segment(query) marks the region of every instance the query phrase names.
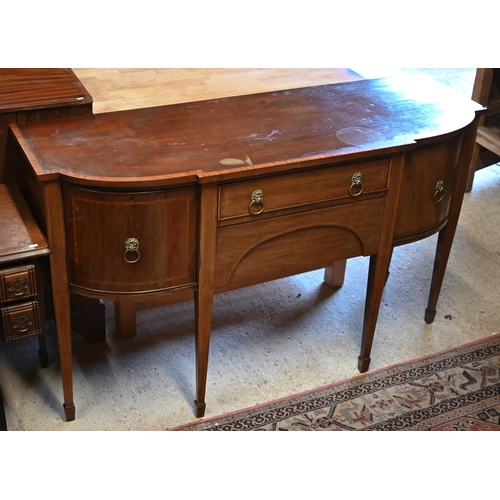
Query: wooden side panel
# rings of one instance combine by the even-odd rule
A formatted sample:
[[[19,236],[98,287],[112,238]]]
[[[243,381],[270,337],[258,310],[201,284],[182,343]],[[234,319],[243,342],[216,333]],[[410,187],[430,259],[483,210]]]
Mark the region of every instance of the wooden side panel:
[[[376,254],[385,199],[379,198],[341,206],[288,216],[232,226],[218,229],[217,244],[216,288],[232,287],[238,283],[242,286],[279,278],[329,266],[335,261],[362,255]]]
[[[18,186],[36,221],[43,233],[47,235],[47,223],[46,219],[42,184],[37,178],[27,159],[21,153],[18,147],[14,146],[11,131],[8,143],[8,154],[10,158],[9,163],[8,173],[13,182]]]
[[[129,293],[141,291],[151,291],[191,284],[196,281],[197,193],[196,188],[140,193],[121,193],[88,191],[65,185],[64,189],[69,273],[71,284],[91,290]],[[138,252],[126,250],[125,243],[130,237],[139,241]]]
[[[43,120],[66,118],[72,116],[81,116],[89,114],[92,114],[92,103],[79,105],[58,107],[35,110],[30,111],[25,113],[25,123],[35,122]]]
[[[7,147],[8,127],[10,123],[14,123],[16,121],[16,117],[15,113],[0,113],[0,183],[7,182],[8,178],[6,171],[7,151]]]

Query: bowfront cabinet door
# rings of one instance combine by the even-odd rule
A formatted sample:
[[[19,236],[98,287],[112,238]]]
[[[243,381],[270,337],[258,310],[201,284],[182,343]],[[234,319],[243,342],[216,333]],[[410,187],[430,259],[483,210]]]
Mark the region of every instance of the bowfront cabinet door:
[[[461,144],[464,137],[460,136],[444,143],[415,150],[408,153],[404,169],[403,180],[394,237],[396,244],[408,243],[430,235],[440,229],[447,219],[450,208],[450,202],[454,187],[454,180],[457,169]]]
[[[94,191],[65,184],[63,189],[69,273],[71,286],[89,291],[113,293],[150,292],[194,284],[196,267],[197,209],[197,188],[185,188],[148,192],[116,192]]]

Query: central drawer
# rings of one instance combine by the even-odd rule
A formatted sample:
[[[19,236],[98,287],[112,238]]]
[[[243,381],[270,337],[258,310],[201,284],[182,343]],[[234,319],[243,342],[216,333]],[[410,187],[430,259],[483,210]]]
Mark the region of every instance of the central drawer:
[[[93,191],[65,184],[63,188],[69,275],[71,285],[91,291],[123,293],[152,292],[182,286],[194,284],[196,268],[197,208],[198,200],[196,188],[183,188],[151,192],[115,192]]]
[[[260,220],[218,228],[217,239],[216,287],[221,291],[289,276],[330,266],[337,261],[358,256],[376,254],[378,248],[385,198],[380,197],[363,201]]]
[[[284,210],[325,203],[335,200],[349,200],[365,194],[378,192],[387,188],[390,160],[386,158],[381,158],[377,160],[325,167],[312,170],[227,184],[219,186],[219,196],[218,217],[219,221],[227,221],[244,217],[249,218],[262,213],[271,213]]]

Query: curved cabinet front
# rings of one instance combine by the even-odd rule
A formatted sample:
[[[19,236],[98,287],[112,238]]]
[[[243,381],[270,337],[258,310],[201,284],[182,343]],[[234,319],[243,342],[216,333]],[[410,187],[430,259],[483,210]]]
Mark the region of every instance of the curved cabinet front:
[[[412,242],[429,236],[440,229],[448,217],[458,163],[460,157],[462,136],[460,136],[441,144],[423,147],[407,153],[404,170],[394,236],[394,244],[398,245]]]
[[[191,285],[196,282],[197,188],[187,188],[146,192],[119,192],[90,190],[64,184],[63,189],[69,275],[71,286],[85,290],[86,294],[107,292],[112,294],[150,292]]]

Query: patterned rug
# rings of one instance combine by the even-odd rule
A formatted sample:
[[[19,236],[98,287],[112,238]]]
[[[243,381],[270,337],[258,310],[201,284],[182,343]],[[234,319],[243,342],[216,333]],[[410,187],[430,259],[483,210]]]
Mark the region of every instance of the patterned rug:
[[[500,333],[490,337],[413,361],[402,363],[317,389],[239,411],[172,428],[168,430],[195,431],[379,431],[422,430],[445,431],[500,431]]]

